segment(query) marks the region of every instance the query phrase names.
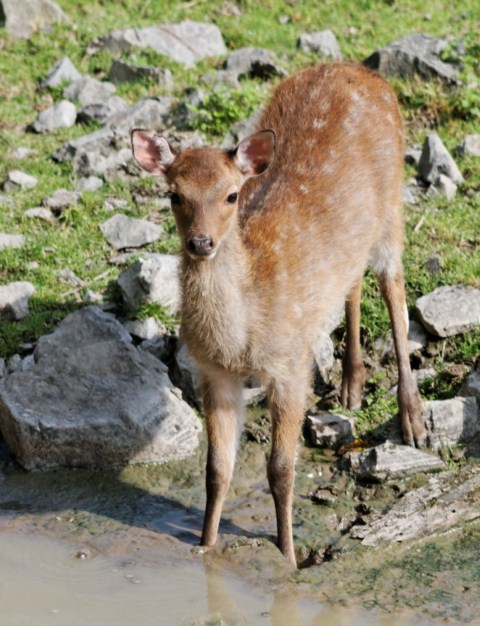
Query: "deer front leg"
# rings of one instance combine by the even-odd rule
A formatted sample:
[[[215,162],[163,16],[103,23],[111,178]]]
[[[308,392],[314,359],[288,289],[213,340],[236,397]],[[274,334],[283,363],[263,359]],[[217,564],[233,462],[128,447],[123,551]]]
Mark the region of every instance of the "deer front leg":
[[[422,447],[426,440],[426,429],[422,417],[422,405],[417,385],[411,370],[408,349],[408,314],[406,304],[403,273],[400,268],[393,276],[387,273],[379,275],[380,286],[389,311],[396,354],[399,380],[398,385],[398,400],[401,424],[404,442],[408,445]]]
[[[242,422],[242,381],[226,373],[222,373],[205,379],[202,385],[202,394],[208,440],[208,450],[206,472],[206,489],[207,499],[201,543],[204,547],[215,545],[224,500],[228,491],[233,471]]]
[[[296,450],[304,415],[304,404],[305,396],[301,382],[295,389],[282,386],[272,386],[270,390],[270,404],[272,420],[272,434],[271,451],[267,467],[268,479],[275,506],[277,523],[277,544],[279,549],[292,565],[296,566],[292,529],[292,509]],[[291,382],[297,385],[298,379]]]
[[[360,339],[360,305],[361,299],[362,279],[360,279],[352,289],[345,304],[346,322],[346,346],[342,363],[343,369],[341,393],[341,403],[343,407],[355,410],[360,408],[362,403],[363,386],[366,378],[366,372],[362,357]]]

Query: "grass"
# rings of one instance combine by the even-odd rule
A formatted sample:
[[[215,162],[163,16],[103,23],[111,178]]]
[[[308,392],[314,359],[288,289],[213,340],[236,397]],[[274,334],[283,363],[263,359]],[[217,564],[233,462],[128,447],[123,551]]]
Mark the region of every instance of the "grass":
[[[463,85],[449,90],[435,82],[391,80],[403,108],[409,145],[419,144],[433,128],[452,151],[468,133],[478,132],[479,100],[479,35],[480,9],[476,0],[462,0],[454,4],[445,0],[390,2],[378,0],[326,0],[321,3],[310,0],[241,0],[229,3],[216,0],[161,1],[107,0],[57,0],[71,22],[53,26],[51,32],[37,33],[27,41],[13,40],[0,26],[0,143],[3,158],[0,162],[0,183],[12,169],[21,169],[40,179],[36,189],[0,197],[0,232],[21,233],[28,237],[24,249],[0,251],[0,284],[23,279],[33,282],[37,290],[30,303],[31,315],[20,322],[0,321],[0,357],[7,358],[18,352],[20,343],[34,342],[78,306],[87,287],[116,298],[115,280],[120,270],[108,264],[112,251],[99,231],[99,225],[112,215],[102,205],[109,196],[128,200],[128,215],[151,218],[163,223],[165,238],[147,248],[151,251],[173,252],[179,247],[172,216],[155,204],[156,185],[150,179],[107,183],[99,192],[83,195],[82,203],[66,210],[54,225],[24,218],[24,210],[41,205],[42,199],[58,188],[74,189],[76,181],[69,165],[52,162],[50,155],[67,140],[95,130],[97,126],[80,125],[42,136],[26,131],[39,112],[60,98],[62,89],[40,90],[39,85],[54,62],[66,54],[80,71],[101,79],[106,78],[114,55],[90,48],[93,39],[116,29],[189,19],[217,23],[230,50],[245,46],[267,47],[277,54],[280,64],[291,72],[315,62],[315,56],[297,51],[296,43],[300,33],[328,28],[334,31],[346,59],[361,60],[382,45],[413,32],[425,32],[437,36],[449,36],[453,41],[444,55],[455,57],[458,41],[463,41]],[[480,173],[477,159],[459,156],[457,162],[466,179],[454,201],[433,197],[405,210],[407,240],[405,262],[408,303],[411,308],[416,298],[442,285],[457,283],[480,286]],[[195,109],[196,119],[192,124],[210,139],[219,143],[232,123],[250,115],[267,96],[271,85],[247,78],[231,93],[206,90],[204,105]],[[451,382],[445,372],[452,363],[472,364],[480,352],[480,333],[476,331],[448,339],[441,354],[434,359],[439,381],[424,389],[430,396],[437,390],[444,398],[457,390],[458,380]],[[198,87],[201,74],[221,67],[224,59],[210,57],[189,70],[150,50],[136,50],[123,54],[122,59],[141,65],[168,67],[174,76],[174,100],[181,101],[185,88]],[[366,349],[371,351],[375,340],[388,331],[388,317],[374,279],[367,275],[362,306],[363,337]],[[163,94],[154,83],[145,80],[119,86],[116,93],[132,103],[142,97]],[[365,418],[372,421],[375,410],[382,416],[394,410],[375,380]],[[85,287],[75,292],[58,280],[57,269],[70,268],[81,278]],[[440,255],[442,266],[438,274],[431,274],[422,266],[434,254]],[[157,307],[138,310],[138,318],[153,314],[170,325],[171,321]],[[22,146],[34,151],[22,162],[14,157],[14,149]],[[145,193],[148,201],[137,205],[133,199],[139,190]],[[410,167],[405,176],[415,174]]]

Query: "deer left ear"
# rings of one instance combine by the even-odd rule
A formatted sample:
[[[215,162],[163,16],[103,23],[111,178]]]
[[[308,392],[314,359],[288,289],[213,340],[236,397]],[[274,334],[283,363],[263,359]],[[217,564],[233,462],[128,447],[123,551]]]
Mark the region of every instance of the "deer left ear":
[[[176,158],[167,141],[162,137],[153,132],[139,129],[134,129],[131,134],[132,148],[133,154],[136,160],[141,167],[148,172],[155,174],[164,174]]]
[[[249,177],[259,175],[267,169],[274,158],[276,138],[275,133],[272,129],[267,129],[250,136],[240,142],[235,152],[234,160],[237,166],[244,176]]]

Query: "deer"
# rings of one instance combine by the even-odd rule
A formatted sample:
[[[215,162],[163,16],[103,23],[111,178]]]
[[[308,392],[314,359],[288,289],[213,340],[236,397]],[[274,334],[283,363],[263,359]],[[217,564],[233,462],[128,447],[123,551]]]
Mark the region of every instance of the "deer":
[[[361,406],[366,370],[362,358],[360,336],[360,308],[362,280],[367,267],[377,276],[389,313],[397,361],[399,418],[405,444],[422,447],[426,440],[420,395],[410,367],[407,339],[408,323],[402,260],[404,229],[402,214],[402,188],[404,144],[402,120],[395,93],[381,76],[359,65],[333,62],[305,68],[278,85],[261,115],[256,132],[240,141],[234,149],[195,147],[176,153],[165,138],[150,130],[134,129],[131,134],[133,155],[143,170],[166,179],[181,246],[181,336],[201,372],[201,394],[208,441],[206,469],[206,503],[201,545],[210,547],[216,543],[223,504],[231,481],[242,425],[242,391],[245,380],[252,376],[266,385],[271,418],[271,447],[267,463],[267,477],[275,508],[278,549],[296,567],[292,530],[292,509],[296,451],[301,431],[312,372],[312,345],[321,333],[330,333],[337,314],[345,309],[346,343],[342,363],[341,404],[353,411]]]

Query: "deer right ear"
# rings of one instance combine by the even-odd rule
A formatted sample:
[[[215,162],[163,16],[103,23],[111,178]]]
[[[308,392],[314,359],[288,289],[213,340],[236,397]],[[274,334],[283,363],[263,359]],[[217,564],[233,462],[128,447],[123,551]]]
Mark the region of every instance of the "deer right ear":
[[[131,132],[132,150],[134,157],[140,166],[149,173],[156,174],[164,174],[173,162],[175,157],[167,141],[162,137],[153,132],[140,129],[136,129]]]

